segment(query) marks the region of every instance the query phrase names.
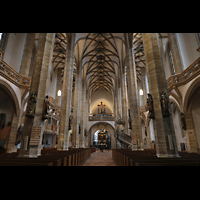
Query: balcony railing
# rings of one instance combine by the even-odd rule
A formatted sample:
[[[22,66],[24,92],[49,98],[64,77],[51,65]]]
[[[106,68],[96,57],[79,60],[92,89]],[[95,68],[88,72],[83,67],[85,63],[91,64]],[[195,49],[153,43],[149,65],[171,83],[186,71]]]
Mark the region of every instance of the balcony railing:
[[[4,61],[2,59],[3,55],[3,51],[0,50],[0,75],[2,76],[14,84],[18,87],[26,88],[30,88],[31,84],[31,79],[30,77],[26,77],[22,76],[11,67]]]
[[[186,69],[181,73],[180,74],[174,75],[168,78],[167,81],[168,86],[168,90],[172,90],[174,86],[178,87],[179,86],[184,85],[193,79],[200,74],[200,57]]]
[[[114,116],[110,115],[112,116],[106,115],[99,115],[101,114],[97,115],[89,116],[89,121],[114,121]]]

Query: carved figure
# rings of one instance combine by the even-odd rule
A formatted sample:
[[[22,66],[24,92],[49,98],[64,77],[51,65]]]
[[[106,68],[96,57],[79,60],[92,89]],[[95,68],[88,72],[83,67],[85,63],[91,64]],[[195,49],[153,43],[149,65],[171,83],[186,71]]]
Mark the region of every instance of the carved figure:
[[[167,105],[169,105],[169,101],[166,93],[163,91],[161,94],[161,99],[160,99],[162,111],[163,117],[167,117],[170,116],[169,110],[169,106]]]
[[[130,109],[128,109],[129,117],[129,129],[132,130],[131,117],[130,113]]]
[[[4,128],[5,126],[6,118],[6,114],[5,113],[1,113],[0,116],[0,130]]]
[[[81,134],[81,124],[79,124],[79,134]]]
[[[48,95],[47,95],[44,100],[43,111],[43,117],[42,118],[43,120],[48,119],[49,115],[49,111],[50,107],[49,99]]]
[[[151,94],[148,94],[147,100],[147,104],[149,112],[149,118],[154,119],[155,119],[154,109],[153,104],[153,99]]]
[[[31,96],[28,102],[27,108],[27,112],[26,116],[29,117],[33,118],[35,114],[36,103],[37,101],[37,96],[36,92],[32,92]]]
[[[15,145],[18,145],[21,141],[21,139],[23,131],[23,127],[20,125],[17,131],[16,142],[15,140]]]
[[[185,118],[183,113],[181,113],[181,123],[182,129],[187,130],[186,125]]]

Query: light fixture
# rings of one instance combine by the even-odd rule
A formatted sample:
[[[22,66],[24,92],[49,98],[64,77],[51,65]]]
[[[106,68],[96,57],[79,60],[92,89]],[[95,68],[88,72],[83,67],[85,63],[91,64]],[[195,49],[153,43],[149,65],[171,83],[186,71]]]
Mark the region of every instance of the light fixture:
[[[57,96],[61,96],[61,90],[58,90],[57,95]]]
[[[143,90],[141,88],[139,92],[141,96],[142,94],[143,96]]]

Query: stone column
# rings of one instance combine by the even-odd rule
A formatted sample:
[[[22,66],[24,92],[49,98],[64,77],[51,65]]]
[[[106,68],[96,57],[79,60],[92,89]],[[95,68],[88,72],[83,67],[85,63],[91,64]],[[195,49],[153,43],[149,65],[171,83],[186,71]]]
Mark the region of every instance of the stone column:
[[[55,99],[56,105],[60,106],[61,104],[61,98],[62,94],[61,92],[61,96],[58,96],[57,94],[59,89],[60,90],[62,91],[62,82],[61,73],[62,69],[60,68],[59,68],[57,70],[57,83],[56,92]]]
[[[19,73],[24,76],[28,76],[31,62],[31,60],[33,49],[35,37],[35,33],[27,33],[26,38],[26,40],[25,44],[22,58],[21,62],[20,69]]]
[[[128,89],[128,93],[130,110],[132,129],[131,133],[132,143],[132,150],[136,150],[140,148],[141,148],[141,140],[142,132],[140,118],[139,102],[138,93],[137,81],[136,68],[134,58],[132,37],[132,33],[126,33],[124,34],[125,38],[126,58],[127,60],[127,71]]]
[[[79,132],[81,131],[82,127],[80,127],[80,118],[81,112],[82,92],[82,76],[81,65],[77,66],[76,75],[75,85],[74,102],[73,119],[72,139],[72,147],[75,148],[79,148]]]
[[[176,37],[176,33],[168,33],[169,42],[172,54],[174,65],[174,69],[176,74],[178,74],[182,72],[183,71],[183,67],[182,65],[180,56],[177,42]]]
[[[124,67],[122,74],[121,80],[121,84],[122,88],[121,86],[122,102],[122,118],[125,122],[124,126],[124,130],[125,134],[129,135],[128,134],[129,123],[128,119],[129,121],[128,110],[127,100],[126,91],[125,76],[125,69]]]
[[[115,127],[115,131],[119,126],[116,122],[118,118],[119,110],[119,108],[118,103],[119,105],[118,100],[119,102],[118,97],[118,82],[117,80],[115,85],[114,92],[114,113]]]
[[[88,120],[89,116],[89,91],[90,90],[86,89],[86,111],[85,115],[86,121],[86,126],[84,126],[88,129],[87,130],[86,136],[87,135],[85,138],[85,147],[87,148],[90,146],[88,145],[89,135],[88,122],[89,118]]]
[[[57,150],[68,150],[69,140],[68,142],[69,117],[71,113],[72,95],[73,74],[74,58],[75,38],[75,34],[73,33],[68,33],[67,36],[67,42],[66,55],[64,71],[63,80],[63,87],[61,97],[61,104],[60,121],[59,134]]]
[[[190,112],[189,112],[185,114],[185,119],[187,130],[185,132],[186,141],[187,147],[187,151],[190,153],[197,153],[198,151],[198,147],[197,140],[196,136],[195,129],[193,121],[192,113]]]
[[[84,78],[82,81],[82,100],[81,104],[82,102],[81,115],[81,129],[80,142],[80,146],[81,148],[85,148],[85,138],[84,134],[85,136],[86,122],[86,109],[87,111],[86,106],[86,81]]]
[[[147,65],[147,71],[149,86],[149,91],[152,96],[153,100],[154,111],[155,117],[154,124],[155,122],[155,132],[156,152],[158,157],[174,157],[178,156],[178,152],[174,128],[172,119],[171,115],[163,116],[163,113],[161,105],[161,93],[164,92],[166,93],[167,101],[166,107],[168,108],[170,114],[171,110],[169,102],[169,97],[164,69],[164,67],[161,59],[160,52],[157,35],[156,33],[143,33],[143,42],[144,46],[145,58]]]
[[[146,103],[147,99],[147,95],[146,80],[146,74],[145,70],[147,70],[145,68],[141,68],[141,76],[142,82],[143,96],[143,100],[144,104],[143,107]]]
[[[37,102],[35,103],[35,107],[33,117],[27,116],[26,117],[23,130],[23,137],[19,157],[37,157],[41,152],[42,145],[41,145],[43,129],[44,123],[42,119],[44,102],[45,96],[47,95],[48,89],[48,85],[50,77],[51,64],[51,60],[53,52],[53,50],[55,35],[54,33],[41,33],[39,39],[39,41],[37,55],[34,72],[32,79],[32,82],[30,90],[30,98],[34,92],[35,93]],[[27,106],[27,110],[26,113],[29,109],[29,106]]]

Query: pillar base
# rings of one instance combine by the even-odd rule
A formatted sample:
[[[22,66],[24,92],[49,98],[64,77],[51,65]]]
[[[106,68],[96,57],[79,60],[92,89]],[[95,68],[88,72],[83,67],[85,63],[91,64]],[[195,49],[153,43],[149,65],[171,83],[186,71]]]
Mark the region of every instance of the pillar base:
[[[137,151],[138,149],[138,148],[137,144],[132,144],[132,151]]]
[[[17,152],[17,146],[13,146],[15,147],[9,147],[6,149],[6,153],[12,153]]]
[[[178,154],[156,154],[157,157],[162,158],[173,158],[182,157]]]
[[[41,151],[43,147],[44,146],[40,145],[35,147],[31,146],[29,150],[27,150],[21,151],[19,155],[17,156],[19,157],[23,157],[38,158],[36,157],[41,156]]]

